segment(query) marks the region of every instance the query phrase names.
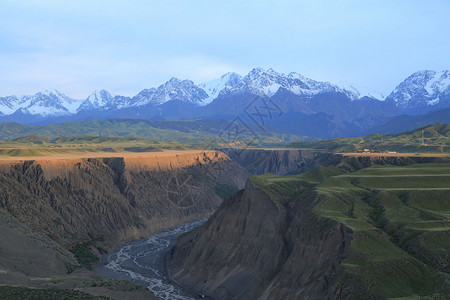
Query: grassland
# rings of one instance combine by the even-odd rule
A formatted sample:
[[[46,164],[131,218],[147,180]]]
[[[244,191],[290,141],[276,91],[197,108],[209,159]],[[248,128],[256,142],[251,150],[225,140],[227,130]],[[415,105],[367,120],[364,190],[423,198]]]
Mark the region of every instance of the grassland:
[[[353,230],[354,236],[348,256],[342,263],[343,269],[339,281],[352,289],[352,299],[447,299],[450,292],[450,164],[417,164],[403,167],[393,166],[375,166],[348,174],[336,168],[319,168],[305,174],[282,177],[269,174],[252,177],[252,181],[266,191],[278,205],[288,206],[292,201],[303,201],[305,205],[314,204],[314,213],[323,218],[341,222]],[[311,197],[311,192],[317,196]]]
[[[278,147],[285,146],[289,142],[302,140],[297,136],[269,130],[262,131],[257,128],[243,131],[236,137],[228,138],[226,129],[230,126],[230,121],[224,120],[202,120],[168,121],[133,120],[119,120],[80,121],[38,126],[30,126],[17,123],[0,123],[0,157],[34,157],[54,155],[89,153],[97,153],[156,152],[166,150],[206,149],[229,147],[269,147],[274,146]]]
[[[297,148],[318,149],[336,152],[354,152],[363,151],[363,149],[368,149],[372,151],[393,151],[405,153],[445,153],[450,154],[450,124],[445,124],[439,123],[399,134],[387,135],[375,134],[363,137],[347,138],[342,137],[328,140],[313,141],[307,142],[293,142],[288,147]]]
[[[174,121],[157,121],[133,119],[118,119],[116,120],[95,120],[70,122],[47,125],[26,125],[12,122],[6,123],[0,123],[0,140],[11,140],[28,136],[38,136],[49,139],[61,137],[85,136],[100,137],[113,137],[126,138],[130,137],[144,139],[164,143],[176,143],[196,146],[215,145],[227,141],[226,132],[232,122],[226,120],[214,119]],[[255,145],[266,146],[274,145],[278,146],[281,143],[287,144],[289,142],[299,141],[302,139],[296,135],[283,133],[270,129],[262,130],[255,126],[248,130],[242,131],[235,139],[239,141],[251,140]]]
[[[45,156],[69,154],[110,153],[126,153],[159,152],[165,150],[186,150],[199,148],[193,146],[181,144],[173,142],[163,142],[136,138],[98,137],[92,136],[62,137],[50,139],[37,136],[27,136],[12,140],[0,141],[0,157],[20,157]]]

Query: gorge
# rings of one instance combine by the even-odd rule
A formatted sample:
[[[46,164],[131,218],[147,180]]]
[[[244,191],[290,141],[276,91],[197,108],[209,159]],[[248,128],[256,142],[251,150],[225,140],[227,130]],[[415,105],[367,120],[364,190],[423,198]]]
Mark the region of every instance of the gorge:
[[[373,165],[413,165],[419,163],[446,163],[448,159],[436,157],[351,157],[318,151],[287,149],[225,149],[204,151],[198,150],[119,155],[115,157],[10,159],[0,161],[0,218],[2,231],[0,253],[0,278],[3,284],[49,288],[79,289],[94,295],[114,298],[114,293],[106,292],[101,279],[89,269],[98,265],[98,259],[124,242],[145,238],[150,234],[214,214],[205,225],[180,237],[171,258],[170,269],[175,279],[187,286],[219,299],[263,297],[292,297],[291,290],[298,290],[305,297],[321,296],[327,298],[349,295],[344,288],[335,285],[341,264],[347,257],[357,231],[340,220],[325,221],[315,213],[320,193],[314,190],[314,186],[331,176],[364,169]],[[294,190],[302,195],[298,200],[289,200],[285,189],[277,192],[283,199],[277,200],[258,183],[258,177],[248,180],[251,174],[267,176],[267,172],[279,175],[298,174],[325,167],[331,168],[332,173],[315,179],[293,180],[298,185]],[[307,273],[298,273],[298,266]],[[300,247],[305,247],[303,251],[295,251]],[[321,253],[319,258],[310,259]]]

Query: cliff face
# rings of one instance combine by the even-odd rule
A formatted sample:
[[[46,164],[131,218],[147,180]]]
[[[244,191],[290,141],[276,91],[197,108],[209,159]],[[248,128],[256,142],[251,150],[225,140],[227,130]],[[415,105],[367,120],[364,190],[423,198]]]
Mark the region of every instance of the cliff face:
[[[5,283],[28,280],[27,275],[43,277],[59,274],[65,274],[70,266],[74,266],[78,264],[73,255],[58,243],[42,233],[37,233],[28,226],[15,218],[0,208],[0,228],[1,232],[0,239],[0,282]]]
[[[449,160],[445,158],[433,157],[407,157],[371,156],[346,156],[338,154],[308,150],[288,149],[283,150],[243,149],[230,148],[223,150],[230,158],[246,168],[249,173],[255,175],[261,175],[268,172],[277,175],[297,174],[309,171],[320,166],[337,166],[342,169],[349,171],[353,171],[368,167],[375,164],[382,165],[390,164],[402,166],[411,164],[422,163],[441,163]]]
[[[448,268],[449,264],[448,223],[450,185],[450,165],[446,163],[433,163],[411,164],[418,161],[430,162],[429,158],[394,158],[374,157],[370,158],[345,158],[331,167],[320,167],[304,174],[289,176],[279,176],[268,174],[251,177],[244,190],[225,200],[209,221],[197,229],[179,238],[172,252],[169,268],[174,279],[181,284],[218,299],[363,299],[426,298],[447,299],[450,292]],[[362,170],[346,173],[345,168]],[[377,163],[376,167],[362,168]],[[389,164],[384,167],[379,164]]]
[[[382,156],[347,156],[326,152],[307,150],[288,149],[280,150],[274,149],[270,150],[256,149],[245,149],[229,148],[223,150],[230,158],[238,163],[246,169],[250,174],[257,175],[261,175],[268,172],[276,175],[299,174],[309,171],[320,166],[335,166],[348,171],[354,171],[375,165],[391,165],[404,166],[412,164],[425,163],[439,163],[448,162],[447,158],[440,157]]]
[[[337,275],[337,267],[345,257],[352,238],[352,231],[341,223],[321,220],[311,212],[318,195],[312,192],[304,192],[301,201],[284,205],[275,201],[265,192],[248,181],[245,189],[226,200],[206,224],[190,233],[180,237],[173,251],[172,259],[169,267],[174,279],[183,284],[218,299],[326,299],[333,298],[338,289],[332,285]]]
[[[320,153],[316,151],[288,149],[290,150],[273,150],[251,149],[223,149],[224,152],[231,158],[246,168],[251,174],[260,175],[269,172],[278,175],[283,175],[300,170],[304,172],[319,166],[318,158],[320,157]]]
[[[152,232],[211,214],[221,204],[221,199],[215,191],[224,186],[231,186],[237,189],[243,187],[248,176],[245,170],[222,153],[215,151],[206,152],[153,155],[149,157],[103,158],[11,162],[0,164],[0,206],[19,219],[30,225],[36,230],[49,234],[65,246],[93,240],[106,249],[111,249],[123,241],[145,236]],[[223,175],[221,180],[215,180],[219,171]],[[207,174],[202,177],[197,174]]]

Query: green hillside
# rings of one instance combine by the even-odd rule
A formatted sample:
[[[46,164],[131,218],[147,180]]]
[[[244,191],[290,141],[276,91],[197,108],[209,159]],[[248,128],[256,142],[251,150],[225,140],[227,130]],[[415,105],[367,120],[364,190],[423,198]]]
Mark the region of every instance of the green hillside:
[[[310,172],[299,175],[282,177],[269,174],[252,177],[253,183],[263,188],[274,200],[278,205],[286,206],[297,201],[303,205],[314,204],[314,212],[324,220],[332,220],[343,223],[354,231],[354,238],[349,249],[348,257],[343,261],[339,279],[340,283],[350,288],[354,299],[445,299],[450,293],[450,164],[417,164],[403,167],[391,166],[376,166],[350,173],[334,168],[321,167]],[[307,191],[316,193],[317,197],[303,196]]]
[[[440,124],[431,125],[413,130],[397,134],[389,135],[374,134],[369,136],[353,138],[338,138],[327,140],[304,142],[293,142],[288,146],[294,148],[300,148],[321,149],[338,152],[355,152],[364,149],[368,149],[376,151],[391,151],[404,152],[443,153],[450,153],[450,124],[438,123]]]
[[[52,138],[70,136],[130,137],[147,139],[160,142],[174,142],[183,144],[196,145],[217,144],[222,142],[227,139],[226,132],[230,125],[230,121],[214,119],[177,121],[158,121],[127,119],[122,120],[97,120],[71,122],[37,126],[30,126],[17,123],[0,123],[0,140],[9,140],[32,135],[47,138]],[[298,137],[291,134],[286,134],[273,130],[268,130],[262,131],[257,128],[251,128],[251,130],[241,131],[237,139],[242,141],[251,140],[253,143],[263,145],[273,145],[281,143],[285,143],[302,140]]]
[[[38,136],[26,136],[11,140],[0,141],[0,156],[39,156],[59,154],[70,154],[94,152],[154,152],[166,150],[179,150],[196,149],[196,147],[172,142],[165,142],[155,141],[138,138],[104,137],[93,136],[61,137],[51,139]]]

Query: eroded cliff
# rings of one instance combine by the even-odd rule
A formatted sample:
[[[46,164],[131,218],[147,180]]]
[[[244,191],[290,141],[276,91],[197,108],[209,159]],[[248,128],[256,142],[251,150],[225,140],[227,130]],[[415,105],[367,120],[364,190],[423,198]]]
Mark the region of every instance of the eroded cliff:
[[[222,202],[216,191],[231,192],[243,187],[248,174],[245,170],[222,153],[217,151],[199,151],[174,154],[152,154],[148,157],[100,158],[4,162],[0,164],[0,206],[18,219],[30,225],[36,230],[50,235],[61,244],[69,248],[76,244],[91,241],[101,248],[109,250],[123,241],[147,236],[149,233],[211,214]],[[222,175],[219,180],[218,171]]]
[[[278,175],[285,175],[294,172],[304,172],[319,166],[322,152],[305,150],[287,149],[283,150],[271,149],[266,150],[262,149],[243,149],[229,148],[223,150],[228,156],[246,168],[251,174],[260,175],[269,172]]]
[[[217,299],[433,299],[447,299],[450,292],[449,273],[450,254],[448,240],[450,232],[448,225],[450,186],[450,163],[429,163],[409,164],[416,159],[405,159],[387,160],[377,157],[366,160],[353,158],[344,165],[318,168],[303,174],[288,176],[277,176],[269,173],[251,177],[244,190],[225,200],[209,221],[199,228],[179,238],[172,252],[169,268],[174,279],[180,283]],[[361,165],[375,163],[379,165],[361,169]],[[406,166],[380,165],[392,162]],[[360,171],[348,172],[345,168],[356,168]]]
[[[325,151],[292,149],[250,149],[229,148],[223,150],[230,158],[244,167],[250,174],[257,175],[261,175],[268,172],[276,175],[299,174],[309,171],[320,166],[337,166],[342,169],[349,171],[353,171],[368,167],[372,165],[397,165],[401,166],[405,165],[421,163],[436,163],[449,162],[448,158],[442,157],[402,156],[402,153],[397,156],[386,156],[381,153],[378,155],[374,154],[370,156],[348,156]]]
[[[317,201],[318,194],[308,191],[303,192],[300,200],[292,203],[275,200],[260,188],[248,181],[245,189],[225,201],[222,205],[206,224],[194,231],[181,237],[173,251],[170,267],[173,278],[179,282],[218,299],[330,299],[337,292],[333,283],[337,275],[337,268],[345,256],[352,237],[352,231],[341,223],[320,219],[311,212]]]

